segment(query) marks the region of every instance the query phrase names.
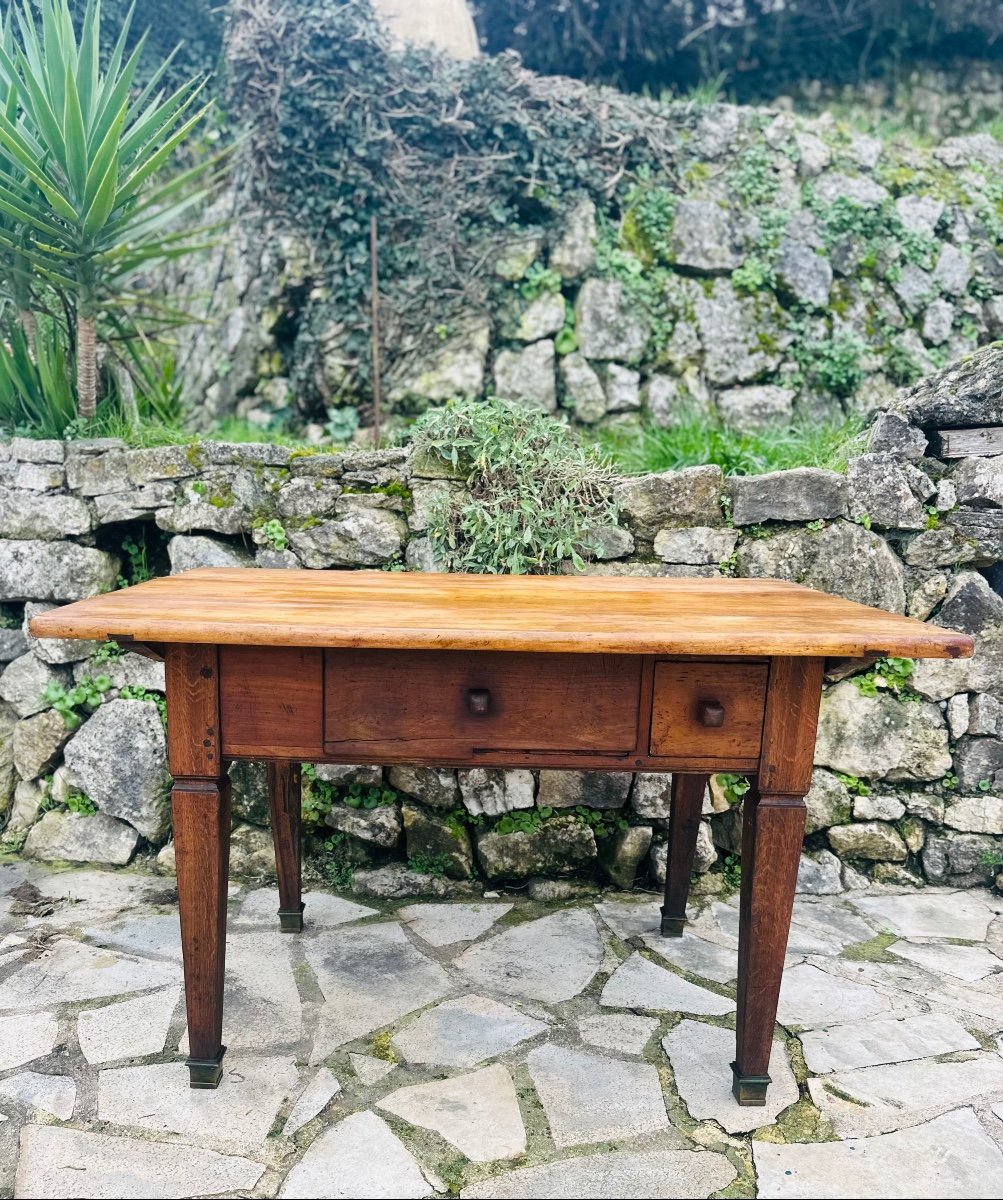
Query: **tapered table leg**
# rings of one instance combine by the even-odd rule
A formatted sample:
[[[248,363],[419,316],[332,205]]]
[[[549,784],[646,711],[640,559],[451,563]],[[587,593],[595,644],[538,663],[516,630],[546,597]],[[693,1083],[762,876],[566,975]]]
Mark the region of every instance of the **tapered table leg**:
[[[194,1088],[216,1088],[222,1076],[222,1029],[227,893],[231,815],[230,783],[220,749],[218,653],[214,644],[170,644],[165,651],[168,762],[175,783],[172,792],[173,826],[188,1020],[190,1085]]]
[[[222,1076],[222,1021],[231,802],[229,779],[178,779],[172,790],[173,825],[184,966],[191,1088],[216,1088]]]
[[[737,1052],[733,1065],[733,1092],[740,1105],[765,1105],[769,1082],[769,1063],[807,811],[802,798],[789,795],[761,795],[753,788],[745,797],[743,830],[738,979]]]
[[[661,932],[663,936],[681,937],[686,921],[685,912],[693,866],[704,792],[709,776],[673,773],[666,865],[666,879],[664,901],[661,911]]]
[[[282,932],[300,932],[303,927],[303,910],[301,876],[301,769],[299,764],[284,762],[269,762],[267,766],[267,773],[271,820],[280,902],[278,914]]]

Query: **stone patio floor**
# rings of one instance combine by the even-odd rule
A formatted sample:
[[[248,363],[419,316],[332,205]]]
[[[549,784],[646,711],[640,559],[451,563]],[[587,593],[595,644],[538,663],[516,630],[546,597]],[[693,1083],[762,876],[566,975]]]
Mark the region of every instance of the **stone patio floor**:
[[[465,1197],[998,1197],[1003,1174],[1003,901],[983,891],[862,892],[797,901],[771,1071],[774,1080],[767,1109],[739,1108],[730,1097],[737,921],[735,901],[708,900],[681,941],[659,938],[654,896],[613,894],[547,907],[512,894],[470,903],[365,904],[322,891],[307,894],[307,931],[292,937],[276,930],[277,893],[267,888],[232,888],[223,1083],[214,1093],[187,1088],[179,938],[172,881],[141,873],[49,870],[17,861],[0,865],[0,1197],[424,1197],[449,1192]]]

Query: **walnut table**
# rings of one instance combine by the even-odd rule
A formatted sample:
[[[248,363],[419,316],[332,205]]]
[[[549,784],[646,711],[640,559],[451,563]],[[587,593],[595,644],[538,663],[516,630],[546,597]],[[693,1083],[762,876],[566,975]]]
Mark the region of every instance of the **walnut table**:
[[[681,935],[705,782],[712,772],[739,772],[754,778],[744,804],[734,1093],[740,1104],[765,1104],[769,1058],[803,833],[825,659],[877,656],[965,657],[973,651],[970,637],[783,582],[737,579],[518,577],[209,568],[161,579],[50,611],[31,620],[36,637],[108,639],[165,659],[173,816],[193,1087],[213,1088],[221,1078],[225,933],[230,812],[228,765],[234,759],[267,760],[283,930],[302,929],[300,858],[300,763],[315,762],[673,772],[663,936]]]

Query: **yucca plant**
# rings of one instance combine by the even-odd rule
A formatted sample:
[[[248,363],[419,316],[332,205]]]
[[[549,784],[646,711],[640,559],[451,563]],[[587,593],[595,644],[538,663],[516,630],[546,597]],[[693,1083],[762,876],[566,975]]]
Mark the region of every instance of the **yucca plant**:
[[[146,36],[126,55],[131,9],[105,67],[100,63],[100,0],[87,1],[78,41],[67,0],[42,0],[40,30],[26,4],[16,13],[16,30],[0,43],[0,85],[7,91],[0,117],[0,193],[0,265],[6,278],[18,280],[24,265],[55,294],[74,331],[77,400],[81,419],[92,420],[97,407],[98,319],[119,332],[136,310],[136,297],[129,292],[128,281],[138,271],[205,247],[207,230],[184,228],[214,186],[221,155],[206,159],[166,180],[160,175],[179,146],[203,118],[211,105],[200,102],[204,81],[192,80],[167,96],[157,89],[169,63],[163,63],[144,87],[135,80]]]
[[[37,289],[30,264],[19,250],[29,234],[22,219],[0,211],[0,233],[6,236],[3,257],[5,269],[0,278],[0,299],[14,305],[31,347],[34,337],[34,312],[37,302]],[[19,170],[6,156],[0,153],[0,185],[14,194],[24,195],[30,185],[23,171]],[[11,13],[7,12],[0,21],[0,46],[9,58],[14,52]],[[16,122],[18,115],[16,95],[4,82],[4,75],[0,71],[0,101],[6,101],[8,119]]]
[[[20,323],[5,329],[0,324],[0,432],[11,434],[22,432],[41,438],[62,438],[75,419],[76,407],[65,352],[63,332],[52,318],[40,316],[31,325],[30,334]]]

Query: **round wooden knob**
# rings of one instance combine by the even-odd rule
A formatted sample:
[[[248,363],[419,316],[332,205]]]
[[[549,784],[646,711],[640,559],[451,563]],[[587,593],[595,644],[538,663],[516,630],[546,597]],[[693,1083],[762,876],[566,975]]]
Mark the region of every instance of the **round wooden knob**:
[[[467,695],[467,706],[470,713],[479,716],[487,715],[490,711],[491,695],[489,689],[469,689]]]
[[[699,722],[706,727],[716,728],[723,726],[725,718],[725,709],[718,701],[703,701],[699,703],[698,714]]]

